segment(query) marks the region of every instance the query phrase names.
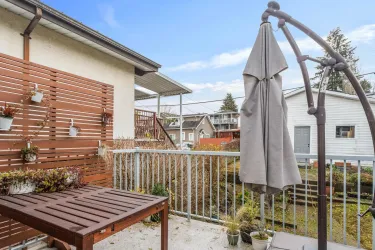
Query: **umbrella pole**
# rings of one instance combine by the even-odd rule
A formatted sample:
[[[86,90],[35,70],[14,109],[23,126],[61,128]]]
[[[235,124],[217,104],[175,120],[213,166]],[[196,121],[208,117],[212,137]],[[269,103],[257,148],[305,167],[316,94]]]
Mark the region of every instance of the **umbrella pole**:
[[[318,97],[317,108],[315,115],[317,120],[318,160],[318,250],[327,250],[327,207],[326,182],[325,176],[326,174],[326,168],[325,145],[325,125],[326,121],[325,98],[325,94],[329,76],[332,71],[332,66],[327,66],[324,71],[320,86],[320,89]]]
[[[262,15],[262,20],[263,22],[267,21],[269,16],[277,17],[282,24],[287,22],[294,26],[298,29],[303,32],[321,46],[336,62],[333,67],[337,71],[343,71],[352,85],[362,105],[370,128],[373,144],[374,152],[375,150],[375,117],[369,102],[358,80],[343,57],[337,52],[320,36],[303,24],[293,18],[285,12],[280,11],[280,5],[274,1],[268,2],[268,7]],[[322,192],[325,193],[325,173],[325,156],[325,135],[324,131],[325,127],[324,124],[318,124],[318,137],[320,139],[318,143],[319,163],[318,177],[319,177],[318,184]],[[319,250],[327,250],[327,243],[326,228],[319,227],[319,232],[321,228],[325,234],[320,233],[318,236]],[[312,105],[311,100],[312,94],[309,82],[305,80],[306,91],[309,107],[308,113],[317,115]],[[308,56],[302,56],[294,51],[301,66],[302,75],[307,76],[307,68],[302,66],[304,60],[308,59]],[[373,193],[373,199],[372,206],[369,207],[366,212],[359,216],[363,216],[370,211],[375,220],[375,196]],[[319,197],[319,203],[318,208],[322,211],[326,210],[326,205],[326,200],[323,201],[323,197]],[[326,221],[327,217],[327,214],[322,214],[318,221]],[[319,121],[319,114],[317,118]]]

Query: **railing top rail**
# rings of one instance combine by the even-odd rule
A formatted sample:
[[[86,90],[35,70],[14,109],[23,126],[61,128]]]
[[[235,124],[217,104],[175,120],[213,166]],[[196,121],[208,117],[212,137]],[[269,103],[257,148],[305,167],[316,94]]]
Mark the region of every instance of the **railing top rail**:
[[[113,150],[113,153],[133,153],[137,152],[142,153],[153,153],[172,154],[193,155],[199,155],[218,156],[230,156],[235,157],[240,156],[240,152],[220,151],[199,151],[179,150],[165,150],[145,149],[122,149],[118,150]]]
[[[113,150],[113,153],[133,153],[137,152],[142,153],[152,153],[171,154],[194,155],[220,156],[229,156],[236,157],[240,156],[240,152],[220,151],[200,151],[178,150],[169,150],[147,149],[142,149],[136,148],[134,149],[123,149]],[[339,160],[345,160],[375,161],[375,155],[326,155],[326,159]],[[317,154],[295,154],[297,159],[317,159]]]

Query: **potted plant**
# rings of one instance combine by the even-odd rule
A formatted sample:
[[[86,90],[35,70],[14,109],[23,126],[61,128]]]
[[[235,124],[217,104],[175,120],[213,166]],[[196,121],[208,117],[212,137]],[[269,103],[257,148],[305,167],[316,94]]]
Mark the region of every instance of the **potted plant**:
[[[75,125],[71,125],[69,129],[69,136],[74,137],[76,137],[80,131],[81,129],[80,127]]]
[[[333,169],[332,171],[332,196],[335,192],[335,186],[338,182],[339,183],[343,182],[343,173],[340,171],[336,169]],[[330,191],[330,174],[328,171],[326,174],[327,185],[326,188],[326,194],[329,195],[331,194]]]
[[[235,217],[228,217],[226,220],[225,225],[227,229],[226,234],[227,232],[227,238],[229,245],[230,245],[234,246],[238,244],[239,237],[240,233],[239,228],[239,222],[237,218]]]
[[[111,113],[104,111],[103,110],[102,117],[102,126],[104,126],[104,127],[111,124],[113,120],[113,115]]]
[[[39,150],[39,147],[37,146],[30,146],[28,142],[28,146],[25,147],[21,149],[21,159],[25,161],[26,162],[34,162],[36,161]]]
[[[258,227],[258,231],[254,232],[253,231],[250,235],[252,239],[252,245],[254,250],[265,250],[267,249],[267,245],[269,240],[269,236],[265,230],[263,225],[261,223]]]
[[[98,149],[98,156],[103,157],[107,154],[108,146],[104,144],[103,144],[99,146]]]
[[[29,93],[30,97],[31,97],[31,101],[37,103],[41,103],[42,99],[43,99],[44,93],[42,91],[38,91],[36,88],[35,90],[31,90]]]
[[[165,186],[160,183],[157,183],[153,186],[151,194],[153,195],[160,196],[168,197],[170,195],[165,187]],[[160,213],[156,213],[156,214],[151,215],[151,221],[154,222],[160,222],[161,220]]]
[[[6,101],[4,107],[1,107],[0,112],[0,130],[5,131],[6,131],[10,130],[15,114],[20,110],[14,105],[7,104]]]
[[[0,173],[0,177],[1,189],[2,193],[7,194],[13,195],[16,194],[22,194],[29,193],[34,191],[36,186],[35,185],[34,181],[35,175],[35,171],[31,170],[14,170],[16,171],[12,171]]]
[[[254,224],[254,220],[259,213],[259,209],[256,203],[250,200],[249,200],[241,207],[237,213],[237,216],[240,224],[240,228],[239,226],[242,241],[246,243],[252,244],[252,241],[250,235],[252,232],[257,231],[257,226]]]

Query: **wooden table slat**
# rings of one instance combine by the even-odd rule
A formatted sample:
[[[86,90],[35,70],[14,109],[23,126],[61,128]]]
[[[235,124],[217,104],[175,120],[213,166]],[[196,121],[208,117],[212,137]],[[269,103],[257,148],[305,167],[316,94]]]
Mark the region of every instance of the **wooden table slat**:
[[[108,212],[117,214],[118,215],[128,210],[121,208],[119,210],[117,205],[116,208],[109,206],[103,206],[102,203],[97,202],[97,203],[94,201],[89,201],[81,199],[79,199],[69,202],[70,203],[84,206],[90,208],[96,209],[100,211]]]
[[[126,193],[119,193],[110,191],[106,191],[104,192],[100,192],[100,194],[109,194],[117,196],[124,197],[137,200],[141,201],[146,202],[154,201],[155,199],[156,198],[152,198],[152,199],[148,197],[136,196],[132,194]]]
[[[95,223],[95,222],[69,214],[46,207],[47,208],[37,208],[35,211],[41,212],[64,220],[84,227],[88,227],[94,225]]]
[[[93,215],[86,212],[82,212],[78,210],[61,206],[57,205],[53,205],[55,206],[49,206],[48,208],[59,211],[64,213],[73,215],[84,219],[88,219],[89,220],[97,223],[98,222],[104,221],[104,220],[109,218],[107,217],[108,218]]]
[[[99,210],[86,207],[71,203],[63,203],[61,204],[56,204],[60,206],[60,207],[64,207],[73,209],[77,211],[80,211],[84,213],[95,215],[104,218],[110,218],[114,215],[118,215],[118,213],[111,213],[107,211],[105,212]]]
[[[92,195],[91,195],[92,197],[105,198],[105,199],[117,201],[124,202],[131,204],[137,205],[137,206],[145,204],[151,201],[146,201],[138,199],[130,198],[122,196],[117,195],[113,195],[109,193],[98,193],[100,194]]]
[[[136,205],[138,204],[132,204],[122,201],[117,201],[103,197],[87,196],[89,197],[85,197],[86,200],[91,200],[99,202],[103,204],[104,205],[116,205],[116,206],[128,208],[128,210],[134,208],[135,208],[141,205],[142,204]]]

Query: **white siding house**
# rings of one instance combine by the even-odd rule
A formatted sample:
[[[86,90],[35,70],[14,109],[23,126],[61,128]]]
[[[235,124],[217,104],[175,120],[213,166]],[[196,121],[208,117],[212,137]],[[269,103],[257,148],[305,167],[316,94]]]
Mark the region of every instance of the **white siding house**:
[[[326,111],[327,115],[326,126],[326,154],[335,155],[373,155],[373,150],[372,141],[369,126],[364,112],[360,102],[356,96],[331,91],[327,91],[326,98]],[[304,153],[317,154],[317,127],[315,117],[307,114],[307,106],[306,95],[304,89],[300,89],[285,95],[286,100],[288,107],[288,127],[291,139],[296,153]],[[313,89],[314,100],[316,105],[318,93],[318,89]],[[375,110],[375,99],[369,99],[373,110]]]

